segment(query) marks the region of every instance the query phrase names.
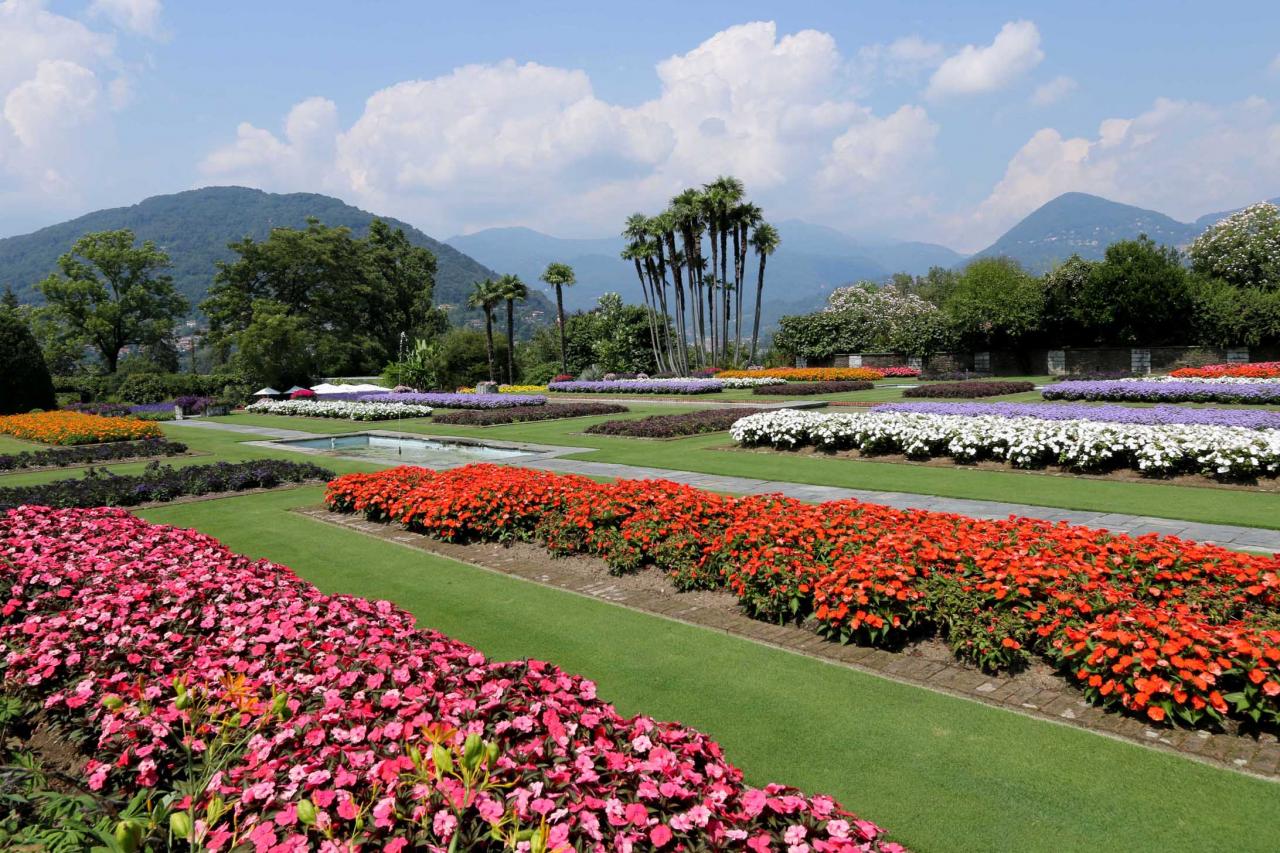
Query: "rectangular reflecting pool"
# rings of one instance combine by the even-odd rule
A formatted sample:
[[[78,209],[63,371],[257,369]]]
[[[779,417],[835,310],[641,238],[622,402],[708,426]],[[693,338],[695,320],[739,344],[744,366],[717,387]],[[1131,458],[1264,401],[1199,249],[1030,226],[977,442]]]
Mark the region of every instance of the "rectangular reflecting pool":
[[[538,451],[458,441],[358,433],[338,436],[301,439],[279,440],[276,444],[319,451],[331,451],[342,455],[390,461],[401,461],[431,465],[477,461],[497,461],[533,455],[538,455]]]

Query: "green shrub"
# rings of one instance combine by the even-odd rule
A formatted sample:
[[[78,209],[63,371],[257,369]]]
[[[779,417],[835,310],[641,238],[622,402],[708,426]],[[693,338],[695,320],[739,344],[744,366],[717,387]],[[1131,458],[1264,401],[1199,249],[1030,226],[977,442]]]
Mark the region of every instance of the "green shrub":
[[[54,387],[39,346],[27,325],[15,311],[0,308],[0,414],[22,413],[35,409],[53,409],[56,405]]]

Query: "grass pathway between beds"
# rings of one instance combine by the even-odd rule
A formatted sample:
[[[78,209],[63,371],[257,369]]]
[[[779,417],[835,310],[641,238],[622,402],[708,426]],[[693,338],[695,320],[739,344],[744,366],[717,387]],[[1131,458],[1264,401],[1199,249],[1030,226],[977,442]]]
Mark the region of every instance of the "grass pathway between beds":
[[[1280,824],[1273,815],[1280,789],[1275,784],[913,687],[500,575],[311,521],[287,510],[320,500],[320,487],[145,510],[144,518],[210,532],[237,551],[287,564],[324,590],[392,600],[414,613],[421,622],[474,645],[495,658],[539,657],[597,680],[602,695],[625,711],[681,721],[711,733],[754,783],[775,780],[836,795],[853,810],[890,828],[897,839],[920,851],[1035,850],[1280,850]]]

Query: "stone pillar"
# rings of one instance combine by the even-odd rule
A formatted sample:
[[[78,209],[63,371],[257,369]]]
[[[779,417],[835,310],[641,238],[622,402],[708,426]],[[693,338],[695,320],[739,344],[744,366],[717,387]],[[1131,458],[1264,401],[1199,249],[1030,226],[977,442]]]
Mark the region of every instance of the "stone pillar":
[[[973,369],[975,373],[990,373],[991,369],[991,357],[988,351],[974,352],[974,365]]]
[[[1249,363],[1249,351],[1248,347],[1233,347],[1226,350],[1226,359],[1228,363],[1235,364]]]
[[[923,370],[923,359],[918,356],[909,356],[906,360],[906,366],[919,370]]]
[[[859,368],[863,366],[863,356],[860,354],[850,354],[847,359],[847,367],[854,368]]]
[[[1136,375],[1146,375],[1151,373],[1151,353],[1149,349],[1132,348],[1131,351],[1131,372]]]
[[[1047,372],[1051,375],[1065,375],[1067,371],[1066,366],[1066,354],[1064,350],[1049,350],[1047,354]]]
[[[797,356],[795,360],[795,368],[804,368],[808,366],[807,358],[801,356]]]

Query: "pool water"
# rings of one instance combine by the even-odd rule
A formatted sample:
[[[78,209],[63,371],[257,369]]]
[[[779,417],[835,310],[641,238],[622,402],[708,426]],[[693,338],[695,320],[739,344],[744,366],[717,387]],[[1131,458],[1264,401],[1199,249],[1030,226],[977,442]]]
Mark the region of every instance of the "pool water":
[[[343,455],[383,460],[442,464],[482,460],[493,461],[532,455],[534,451],[461,442],[453,442],[422,438],[396,437],[360,433],[331,437],[285,440],[277,443],[297,447],[339,452]]]

